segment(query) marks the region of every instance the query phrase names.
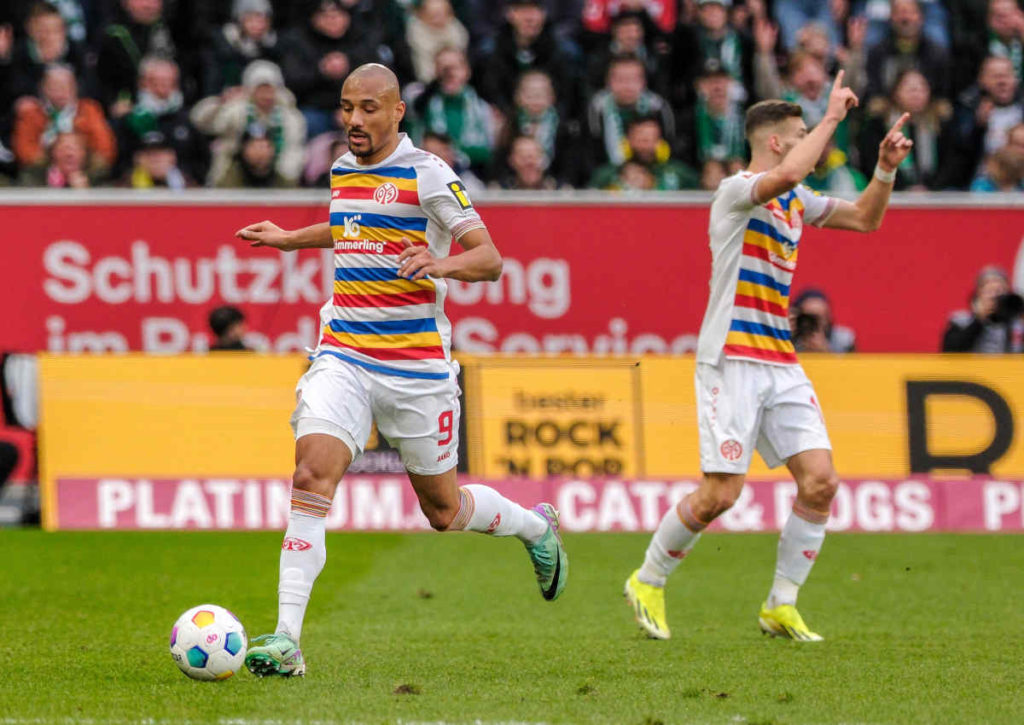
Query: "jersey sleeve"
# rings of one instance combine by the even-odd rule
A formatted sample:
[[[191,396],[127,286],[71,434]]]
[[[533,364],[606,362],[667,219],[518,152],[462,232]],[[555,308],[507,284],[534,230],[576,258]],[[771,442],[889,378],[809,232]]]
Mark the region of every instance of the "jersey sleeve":
[[[838,203],[838,199],[822,195],[801,184],[796,187],[797,195],[804,207],[804,218],[805,222],[817,227],[821,227],[833,213]]]
[[[757,181],[762,177],[763,173],[754,174],[738,173],[722,181],[716,193],[716,200],[723,204],[731,212],[742,212],[747,211],[757,205],[754,197]]]
[[[456,240],[471,230],[486,227],[473,205],[464,184],[450,167],[438,158],[432,157],[423,166],[419,188],[419,194],[421,207],[430,219],[451,232]]]

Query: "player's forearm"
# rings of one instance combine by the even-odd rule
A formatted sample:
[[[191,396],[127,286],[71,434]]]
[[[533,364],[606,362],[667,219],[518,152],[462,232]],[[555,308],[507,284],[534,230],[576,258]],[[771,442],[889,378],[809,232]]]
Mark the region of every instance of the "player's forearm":
[[[861,230],[866,232],[877,230],[881,224],[887,209],[893,187],[892,183],[882,181],[873,176],[870,182],[855,203],[861,220]]]
[[[496,248],[490,244],[478,246],[458,254],[449,256],[445,261],[444,277],[467,282],[494,281],[500,278],[502,267],[502,258]]]
[[[294,230],[287,233],[287,249],[291,251],[310,248],[332,248],[334,244],[329,223],[324,222]]]

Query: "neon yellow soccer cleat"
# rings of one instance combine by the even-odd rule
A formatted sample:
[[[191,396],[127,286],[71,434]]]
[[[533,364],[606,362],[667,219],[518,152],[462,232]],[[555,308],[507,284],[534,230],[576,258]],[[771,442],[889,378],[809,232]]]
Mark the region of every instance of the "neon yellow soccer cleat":
[[[767,602],[760,609],[758,621],[763,633],[776,637],[781,637],[803,642],[811,642],[824,641],[822,636],[809,630],[795,606],[791,605],[781,605],[772,609],[767,609]]]
[[[671,636],[665,613],[664,588],[651,585],[638,580],[638,569],[626,581],[624,591],[627,603],[633,611],[637,623],[651,639],[668,640]]]

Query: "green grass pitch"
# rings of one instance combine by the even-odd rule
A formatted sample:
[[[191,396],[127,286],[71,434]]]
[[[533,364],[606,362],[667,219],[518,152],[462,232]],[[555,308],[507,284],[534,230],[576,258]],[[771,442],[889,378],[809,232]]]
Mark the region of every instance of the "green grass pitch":
[[[241,618],[251,636],[271,630],[276,622],[277,533],[58,533],[0,530],[0,725],[52,722],[211,722],[235,725],[286,723],[609,723],[627,725],[691,723],[1024,723],[1024,538],[1009,536],[929,535],[830,535],[800,602],[805,617],[828,641],[813,646],[767,639],[756,628],[756,610],[771,580],[776,538],[768,535],[707,535],[669,584],[668,605],[674,640],[658,643],[641,638],[621,597],[622,582],[642,556],[646,535],[568,535],[571,573],[567,592],[554,605],[541,600],[520,543],[471,535],[329,535],[328,562],[310,604],[303,644],[310,674],[302,681],[258,680],[244,672],[222,683],[191,682],[174,667],[166,646],[170,627],[181,610],[208,601],[229,607]]]

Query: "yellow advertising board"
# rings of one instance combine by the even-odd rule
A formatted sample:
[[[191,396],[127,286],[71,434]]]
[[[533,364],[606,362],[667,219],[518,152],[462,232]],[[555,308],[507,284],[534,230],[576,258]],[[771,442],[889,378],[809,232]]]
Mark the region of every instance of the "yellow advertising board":
[[[40,478],[44,485],[44,503],[54,500],[53,484],[60,477],[177,475],[181,476],[277,476],[291,471],[294,445],[287,421],[294,407],[294,387],[307,362],[301,357],[271,357],[226,353],[200,356],[167,357],[139,355],[95,356],[60,355],[40,357]],[[54,506],[45,506],[45,516],[55,521]]]
[[[871,355],[805,356],[802,364],[814,386],[828,426],[838,468],[845,477],[901,477],[916,473],[978,473],[1009,477],[1024,476],[1024,440],[1015,419],[1024,408],[1024,360],[1017,357],[914,355]],[[626,436],[617,454],[628,474],[651,477],[692,477],[699,474],[698,432],[693,378],[696,364],[693,358],[655,357],[618,360],[608,358],[523,360],[491,357],[466,361],[470,473],[487,476],[544,475],[545,446],[534,438],[524,442],[509,434],[509,424],[528,412],[527,425],[546,419],[535,410],[525,411],[522,402],[537,396],[554,401],[571,401],[576,394],[606,401],[622,424],[639,434],[638,441]],[[601,460],[606,452],[596,441],[563,442],[557,460]],[[756,455],[750,476],[765,477],[772,475]],[[577,408],[578,412],[597,422],[599,414]],[[563,412],[560,421],[571,420],[573,415]]]
[[[491,478],[518,476],[541,478],[549,476],[634,476],[642,472],[637,462],[642,459],[642,440],[639,413],[639,371],[636,361],[610,358],[501,358],[478,358],[465,364],[467,447],[470,473]]]

